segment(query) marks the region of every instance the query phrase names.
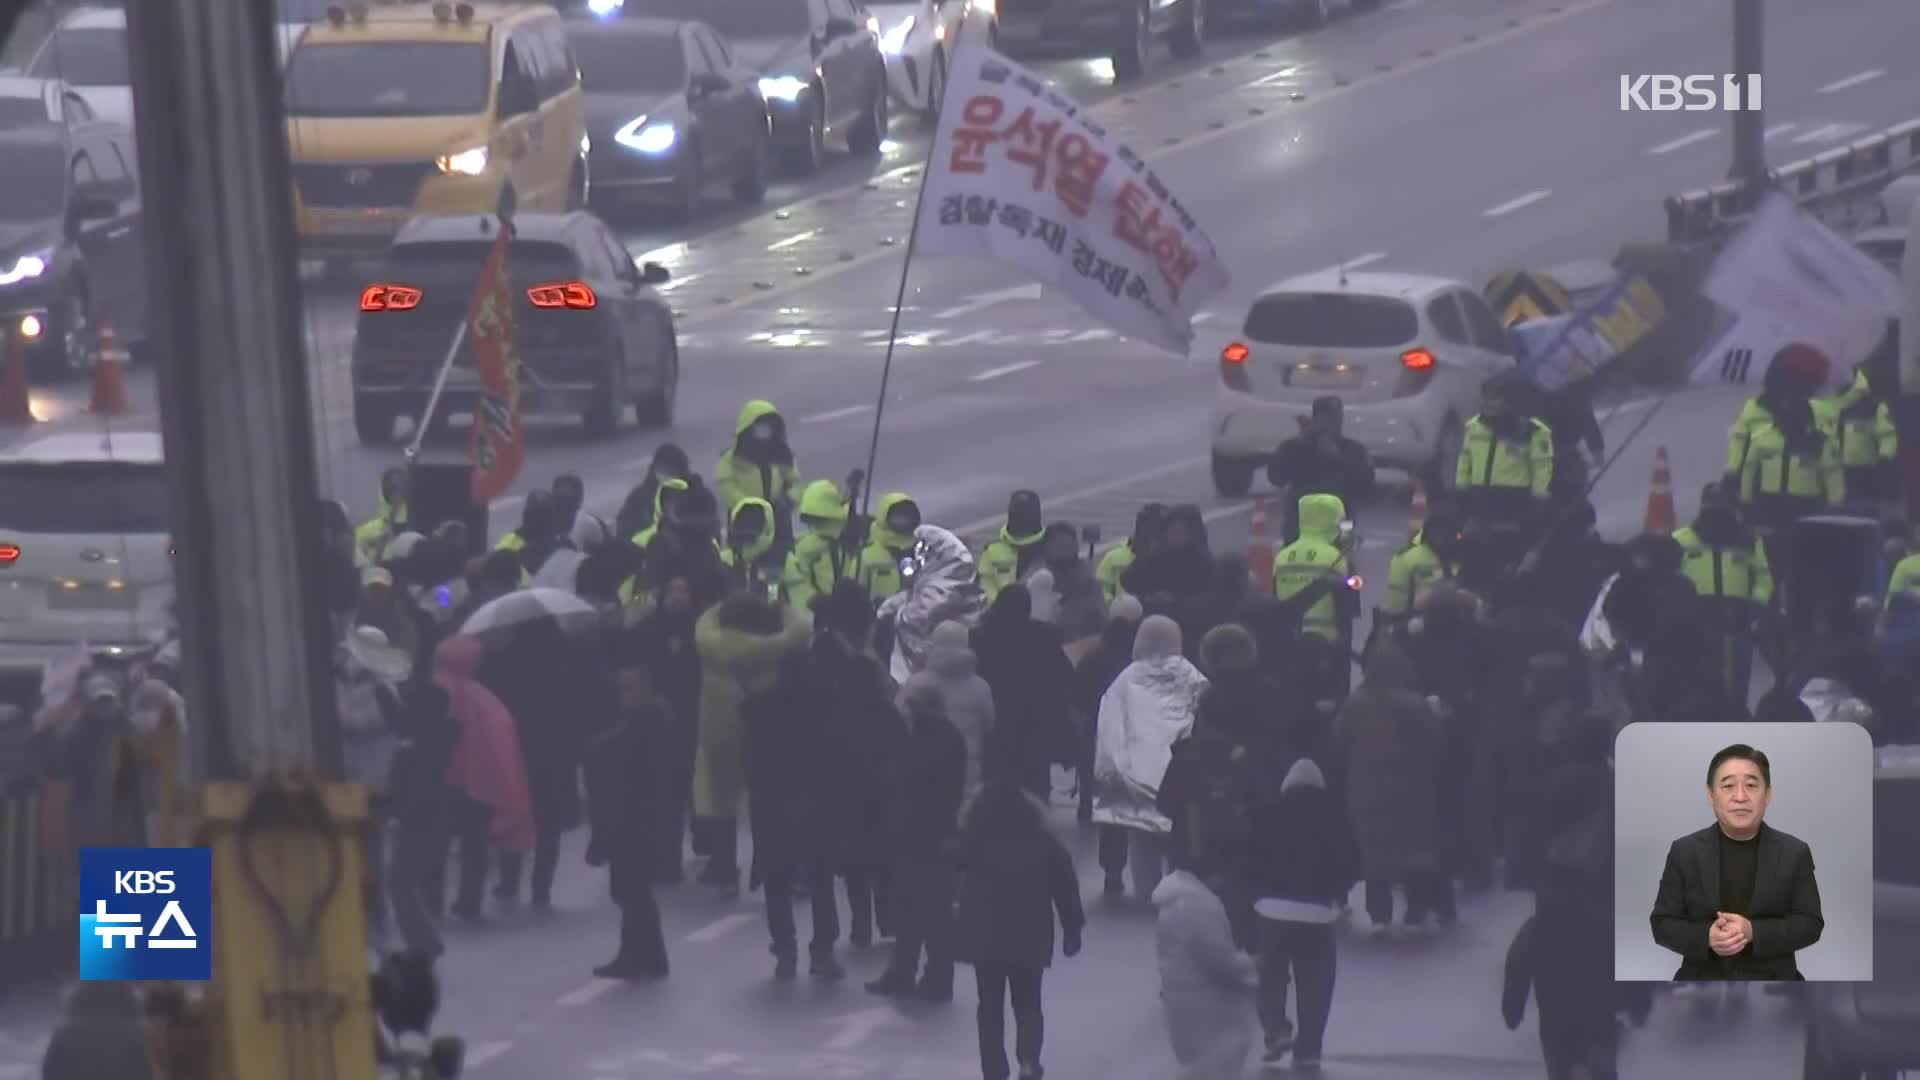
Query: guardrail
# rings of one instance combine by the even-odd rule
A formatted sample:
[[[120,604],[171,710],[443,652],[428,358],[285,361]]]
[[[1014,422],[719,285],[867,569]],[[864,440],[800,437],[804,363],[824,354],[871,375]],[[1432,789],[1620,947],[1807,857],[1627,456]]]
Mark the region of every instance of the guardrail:
[[[77,957],[77,856],[67,832],[67,789],[57,782],[27,782],[0,792],[0,999],[34,979],[69,969]]]
[[[1765,192],[1776,189],[1790,196],[1798,205],[1817,210],[1842,207],[1872,196],[1897,176],[1920,170],[1920,118],[1770,171],[1768,186],[1749,186],[1745,181],[1731,181],[1669,197],[1665,203],[1668,243],[1689,244],[1717,240],[1751,214]]]

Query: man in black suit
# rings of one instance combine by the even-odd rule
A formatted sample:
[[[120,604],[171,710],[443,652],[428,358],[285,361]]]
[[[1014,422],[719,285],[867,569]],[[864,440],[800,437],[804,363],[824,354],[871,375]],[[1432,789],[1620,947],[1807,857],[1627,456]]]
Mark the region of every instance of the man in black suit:
[[[1717,823],[1672,843],[1650,917],[1654,941],[1684,958],[1674,980],[1802,981],[1794,953],[1819,941],[1824,925],[1812,854],[1806,842],[1762,823],[1772,793],[1770,764],[1765,752],[1737,743],[1715,753],[1708,768],[1708,790]]]

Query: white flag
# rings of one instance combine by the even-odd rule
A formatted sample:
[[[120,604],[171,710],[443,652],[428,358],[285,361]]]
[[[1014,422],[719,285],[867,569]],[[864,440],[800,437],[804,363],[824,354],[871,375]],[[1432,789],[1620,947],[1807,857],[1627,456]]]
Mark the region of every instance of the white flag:
[[[1800,212],[1786,196],[1774,192],[1715,261],[1702,293],[1738,316],[1733,330],[1703,356],[1694,370],[1694,382],[1760,382],[1777,348],[1796,341],[1817,347],[1831,359],[1826,380],[1828,387],[1842,387],[1851,380],[1853,366],[1865,358],[1884,335],[1888,319],[1899,316],[1903,301],[1900,283],[1879,264],[1811,217]]]
[[[1123,335],[1185,355],[1192,340],[1191,319],[1204,302],[1224,289],[1229,281],[1210,239],[1140,157],[1119,143],[1071,101],[1048,89],[1043,79],[986,47],[968,42],[955,51],[939,134],[930,152],[915,249],[922,254],[986,256],[1009,264],[1072,296],[1088,312]]]

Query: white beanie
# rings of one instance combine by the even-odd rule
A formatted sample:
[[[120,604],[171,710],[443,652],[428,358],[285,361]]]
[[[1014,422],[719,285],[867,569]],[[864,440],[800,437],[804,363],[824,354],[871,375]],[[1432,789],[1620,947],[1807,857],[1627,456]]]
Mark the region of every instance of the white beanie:
[[[1121,620],[1131,623],[1139,623],[1144,617],[1144,609],[1140,599],[1128,593],[1119,593],[1109,607],[1108,614],[1110,619]]]

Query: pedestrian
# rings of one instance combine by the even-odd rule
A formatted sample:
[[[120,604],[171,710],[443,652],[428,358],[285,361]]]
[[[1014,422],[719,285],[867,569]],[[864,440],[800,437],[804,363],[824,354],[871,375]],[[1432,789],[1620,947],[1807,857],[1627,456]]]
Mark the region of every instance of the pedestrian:
[[[892,863],[891,879],[899,920],[892,956],[884,972],[865,987],[869,992],[885,996],[913,996],[936,1002],[951,1001],[954,962],[953,917],[954,888],[953,851],[965,781],[966,743],[947,718],[942,696],[928,687],[906,698],[908,736],[885,772],[882,804],[885,851]]]
[[[619,943],[613,960],[594,969],[595,976],[612,979],[657,979],[670,973],[659,908],[653,889],[662,852],[658,839],[676,810],[670,751],[672,727],[669,704],[658,691],[646,667],[629,666],[617,673],[618,713],[613,723],[589,741],[584,774],[588,797],[590,834],[586,862],[608,868],[612,897],[620,912]]]
[[[1365,904],[1375,934],[1393,926],[1396,885],[1406,893],[1405,926],[1420,927],[1431,914],[1447,926],[1456,920],[1454,892],[1440,862],[1438,816],[1447,745],[1442,722],[1429,701],[1418,694],[1412,663],[1396,643],[1379,641],[1368,658],[1363,681],[1335,719],[1332,751],[1345,767],[1344,787],[1366,881]]]
[[[1070,523],[1053,522],[1044,531],[1042,568],[1050,574],[1058,605],[1053,620],[1068,641],[1076,641],[1097,635],[1105,624],[1107,603],[1094,567],[1085,556],[1079,534]]]
[[[1148,614],[1168,614],[1179,622],[1187,640],[1197,646],[1210,605],[1215,573],[1206,524],[1199,508],[1188,503],[1169,509],[1152,550],[1140,556],[1122,577],[1122,588],[1141,599]]]
[[[1228,915],[1218,892],[1217,864],[1210,857],[1192,867],[1173,870],[1154,887],[1153,900],[1157,907],[1156,942],[1162,1007],[1174,1056],[1181,1068],[1178,1080],[1242,1080],[1253,1043],[1252,1005],[1258,975],[1253,959],[1235,947]]]
[[[1099,704],[1106,691],[1131,662],[1133,642],[1144,613],[1139,598],[1120,592],[1108,610],[1108,621],[1091,648],[1082,655],[1075,667],[1072,688],[1073,719],[1080,755],[1076,766],[1079,807],[1078,818],[1082,824],[1091,824],[1094,792],[1093,773]],[[1126,867],[1125,833],[1114,827],[1102,827],[1099,832],[1099,857],[1102,868],[1110,874],[1121,873]]]
[[[1336,395],[1322,395],[1311,402],[1310,415],[1299,419],[1300,433],[1278,445],[1267,471],[1273,487],[1286,489],[1282,535],[1284,544],[1293,544],[1301,535],[1299,504],[1302,497],[1313,495],[1331,495],[1352,506],[1371,496],[1374,488],[1374,464],[1365,446],[1344,435],[1343,401]]]
[[[393,841],[387,867],[388,897],[397,930],[409,951],[429,956],[438,956],[444,949],[433,920],[444,908],[444,876],[454,831],[476,814],[463,819],[458,810],[469,810],[465,793],[456,793],[448,783],[448,773],[460,729],[452,714],[450,693],[441,683],[442,672],[430,671],[428,678],[412,680],[402,688],[398,730],[400,741],[391,770],[392,793],[389,804]],[[471,873],[471,890],[477,906],[487,866],[487,836],[483,823],[471,851],[463,851],[462,856],[478,860]]]
[[[1093,817],[1096,823],[1126,827],[1135,897],[1145,903],[1164,872],[1172,823],[1155,803],[1176,741],[1192,727],[1206,679],[1182,654],[1180,626],[1167,616],[1148,616],[1138,628],[1133,651],[1134,659],[1103,696],[1098,713]],[[1109,895],[1116,895],[1115,875],[1108,875]]]
[[[617,513],[613,530],[614,536],[620,539],[629,539],[656,524],[659,508],[658,501],[662,483],[667,479],[687,480],[691,478],[690,460],[684,449],[671,442],[665,442],[655,449],[645,478],[631,490]]]
[[[535,845],[538,822],[517,723],[502,700],[475,677],[483,656],[483,645],[472,636],[459,635],[446,639],[436,652],[435,683],[448,696],[448,708],[457,730],[445,777],[455,796],[449,831],[462,840],[461,884],[452,912],[463,919],[478,920],[487,867],[486,853],[488,842],[509,853],[522,853]]]
[[[875,642],[885,640],[880,653],[888,658],[890,676],[900,684],[924,667],[931,649],[932,634],[943,622],[954,621],[972,629],[980,620],[987,606],[972,554],[962,539],[946,529],[924,524],[916,528],[913,558],[903,573],[905,587],[880,604]]]
[[[938,692],[943,698],[949,720],[960,733],[967,746],[967,770],[966,793],[969,800],[981,787],[986,749],[995,726],[994,700],[990,686],[977,672],[977,659],[972,649],[968,629],[958,622],[946,621],[935,629],[926,667],[909,678],[900,691],[899,703],[903,709],[906,696],[926,688]]]
[[[1011,584],[1002,589],[970,637],[980,674],[993,691],[995,732],[987,747],[988,772],[1006,771],[1042,800],[1051,797],[1050,765],[1058,760],[1072,760],[1069,717],[1073,672],[1058,628],[1033,618],[1031,592],[1022,584]]]
[[[661,837],[664,857],[658,861],[656,881],[677,882],[684,879],[684,856],[692,805],[694,771],[698,744],[701,679],[701,665],[695,641],[696,611],[691,586],[685,578],[669,578],[657,591],[657,601],[628,634],[628,644],[621,649],[630,661],[646,666],[653,685],[666,702],[669,725],[667,753],[669,768],[667,779],[673,793],[672,810]]]
[[[1015,1061],[1021,1080],[1037,1080],[1042,1076],[1041,1057],[1044,1029],[1041,982],[1053,956],[1055,919],[1060,923],[1062,952],[1069,959],[1080,953],[1085,920],[1072,856],[1047,826],[1044,805],[1005,777],[985,785],[967,811],[959,840],[960,887],[957,936],[961,956],[973,964],[978,992],[977,1023],[983,1080],[1008,1080],[1012,1076],[1005,1049],[1005,1013],[1010,996],[1015,1025]]]
[[[1321,767],[1311,756],[1295,759],[1278,785],[1251,785],[1249,867],[1258,930],[1259,1014],[1264,1034],[1263,1066],[1279,1068],[1291,1052],[1294,1072],[1318,1071],[1335,987],[1337,929],[1348,895],[1360,878],[1359,857],[1345,808],[1329,790]],[[1289,1020],[1287,1004],[1290,985],[1297,1005],[1298,1026]]]

